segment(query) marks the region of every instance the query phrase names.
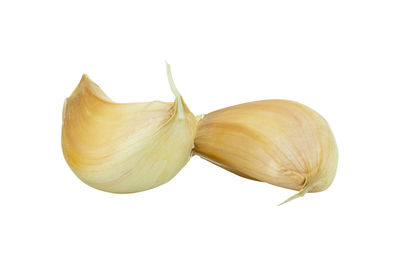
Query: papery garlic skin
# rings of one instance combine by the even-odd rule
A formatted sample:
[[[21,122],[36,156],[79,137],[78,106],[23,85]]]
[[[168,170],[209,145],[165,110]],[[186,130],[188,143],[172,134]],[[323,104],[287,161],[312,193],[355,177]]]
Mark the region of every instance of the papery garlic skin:
[[[196,119],[190,111],[175,88],[171,76],[170,81],[176,99],[174,103],[154,102],[121,104],[112,102],[87,75],[83,75],[79,84],[70,97],[66,99],[63,112],[62,145],[64,156],[71,169],[85,183],[100,190],[117,193],[127,193],[143,191],[156,187],[172,179],[190,159],[196,130]],[[170,77],[169,65],[168,72]]]
[[[195,141],[195,153],[208,160],[228,170],[244,177],[270,183],[282,187],[301,191],[290,199],[303,195],[307,192],[316,192],[324,190],[329,187],[335,176],[338,160],[338,151],[334,137],[328,124],[324,118],[311,109],[299,103],[286,100],[267,100],[241,104],[222,109],[205,115],[198,125],[198,129]]]

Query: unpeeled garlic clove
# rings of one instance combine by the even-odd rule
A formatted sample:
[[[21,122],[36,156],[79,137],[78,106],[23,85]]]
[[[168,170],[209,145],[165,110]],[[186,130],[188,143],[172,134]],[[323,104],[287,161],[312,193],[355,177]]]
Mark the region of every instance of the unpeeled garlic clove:
[[[198,125],[198,129],[195,141],[195,153],[204,158],[232,172],[247,178],[258,180],[282,187],[300,191],[285,202],[310,192],[316,192],[324,190],[329,187],[335,176],[338,160],[338,151],[334,137],[328,124],[323,117],[311,109],[301,104],[292,101],[282,100],[266,100],[237,105],[222,109],[205,115]]]
[[[62,147],[65,159],[75,174],[85,183],[95,188],[109,192],[122,193],[136,192],[150,189],[160,185],[172,179],[190,159],[196,130],[196,120],[182,99],[173,82],[169,66],[167,64],[167,72],[171,88],[176,98],[174,103],[168,103],[156,101],[152,102],[120,104],[112,102],[104,93],[87,75],[83,76],[78,86],[64,104],[62,132]]]

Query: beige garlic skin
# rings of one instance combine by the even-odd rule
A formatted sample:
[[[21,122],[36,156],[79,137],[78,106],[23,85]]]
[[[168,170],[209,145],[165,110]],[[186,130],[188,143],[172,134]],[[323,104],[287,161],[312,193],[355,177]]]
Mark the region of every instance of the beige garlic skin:
[[[71,169],[85,183],[100,190],[117,193],[127,193],[143,191],[156,187],[172,179],[190,159],[196,130],[196,119],[184,102],[176,89],[168,65],[168,75],[172,91],[176,95],[175,103],[153,102],[120,104],[110,100],[99,87],[84,74],[80,82],[70,97],[66,99],[63,112],[62,139],[62,147],[64,156]]]
[[[286,202],[309,192],[323,191],[329,187],[335,176],[338,160],[338,152],[335,140],[330,128],[325,119],[313,110],[299,103],[286,100],[264,100],[237,105],[222,109],[205,115],[199,123],[195,143],[195,153],[204,158],[232,172],[244,177],[299,191],[299,193],[290,198]]]

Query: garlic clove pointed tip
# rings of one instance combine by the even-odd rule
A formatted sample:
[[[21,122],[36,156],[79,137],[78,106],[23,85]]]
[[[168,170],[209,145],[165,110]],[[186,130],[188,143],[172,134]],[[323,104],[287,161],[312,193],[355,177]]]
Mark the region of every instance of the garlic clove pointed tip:
[[[175,95],[177,103],[177,113],[179,121],[184,119],[184,113],[183,108],[182,97],[177,88],[173,79],[170,65],[166,62],[167,70],[167,75],[171,91]]]
[[[291,201],[300,197],[303,197],[306,193],[305,191],[301,190],[301,191],[295,194],[279,204],[277,205],[280,206]]]

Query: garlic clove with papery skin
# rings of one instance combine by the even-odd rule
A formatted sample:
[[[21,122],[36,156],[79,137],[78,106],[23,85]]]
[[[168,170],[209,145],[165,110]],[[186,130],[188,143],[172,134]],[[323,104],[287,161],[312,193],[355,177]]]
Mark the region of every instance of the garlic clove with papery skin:
[[[199,123],[195,141],[195,153],[203,158],[232,172],[244,177],[299,191],[300,192],[281,204],[303,195],[308,192],[317,192],[327,189],[333,181],[336,171],[338,160],[338,152],[335,140],[330,128],[325,119],[313,110],[299,103],[286,100],[267,100],[241,104],[212,112],[204,116]]]
[[[139,103],[114,103],[103,92],[87,75],[83,75],[79,84],[72,94],[65,100],[63,112],[62,139],[62,147],[64,156],[72,171],[85,183],[100,190],[117,193],[127,193],[143,191],[156,187],[172,179],[190,159],[196,130],[196,119],[184,102],[173,81],[169,65],[167,63],[167,73],[171,88],[176,98],[174,103],[167,103],[158,101]]]

